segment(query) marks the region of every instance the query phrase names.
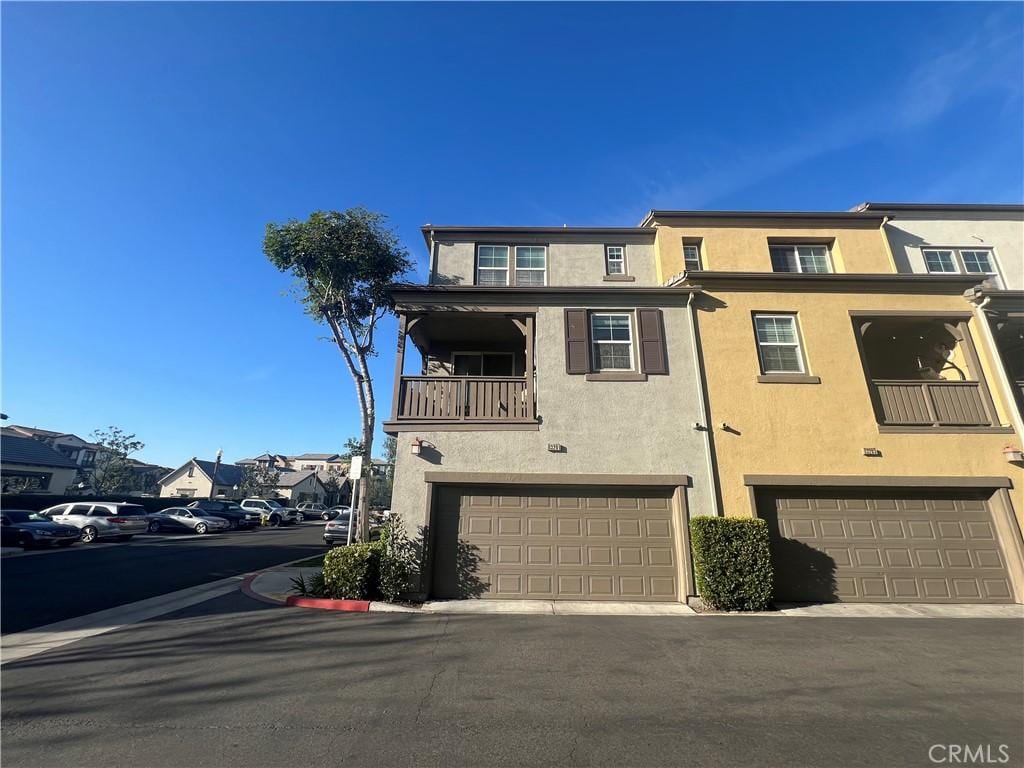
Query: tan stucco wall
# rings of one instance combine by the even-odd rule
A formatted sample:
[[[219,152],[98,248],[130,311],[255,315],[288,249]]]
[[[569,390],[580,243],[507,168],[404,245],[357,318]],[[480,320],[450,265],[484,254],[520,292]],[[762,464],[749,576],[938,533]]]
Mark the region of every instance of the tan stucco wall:
[[[683,239],[701,238],[702,269],[714,271],[772,272],[768,242],[792,240],[832,241],[833,270],[838,273],[893,273],[895,269],[885,240],[876,222],[850,223],[822,222],[799,222],[794,226],[763,220],[744,221],[740,220],[689,219],[684,222],[658,221],[655,249],[658,270],[657,279],[662,282],[683,271]]]
[[[537,413],[543,419],[538,431],[441,432],[428,429],[399,433],[392,510],[402,516],[408,532],[415,534],[426,522],[427,486],[423,479],[426,471],[589,474],[690,474],[694,485],[686,492],[691,514],[713,513],[703,433],[693,430],[693,424],[701,420],[692,355],[685,295],[680,293],[680,305],[663,308],[670,375],[649,377],[646,382],[586,381],[584,376],[565,373],[564,307],[541,307],[536,318]],[[417,436],[437,447],[418,457],[411,454],[410,442]],[[552,453],[546,449],[551,442],[566,446],[565,453]]]
[[[751,510],[744,474],[785,475],[928,476],[1009,476],[1016,487],[1011,491],[1019,520],[1023,507],[1024,471],[1003,459],[1002,446],[1020,441],[1015,434],[884,434],[879,432],[858,350],[849,310],[889,310],[968,311],[968,305],[960,296],[936,296],[868,294],[737,292],[715,291],[712,296],[728,306],[698,313],[724,511],[726,515],[750,516]],[[758,384],[759,361],[750,318],[753,311],[797,312],[809,374],[821,377],[821,384]],[[993,383],[991,358],[972,322],[971,331],[1002,424],[1010,423],[1008,404]],[[863,448],[880,448],[882,457],[864,457]],[[740,434],[721,429],[724,422]]]
[[[980,214],[975,218],[964,218],[962,213],[955,218],[944,217],[914,218],[897,217],[887,223],[885,228],[899,272],[927,273],[921,251],[922,247],[935,246],[960,247],[984,247],[993,249],[1005,288],[1013,290],[1024,290],[1024,215],[1000,214],[1001,218],[985,218]]]
[[[547,286],[657,286],[653,245],[648,237],[643,241],[634,236],[622,238],[610,238],[607,245],[626,245],[626,273],[636,281],[616,282],[605,281],[605,242],[553,242],[549,239],[531,239],[517,238],[506,242],[511,245],[545,244],[548,249],[548,263]],[[445,241],[438,244],[436,274],[431,280],[435,284],[474,285],[476,243],[468,241]],[[514,262],[514,250],[510,255],[510,262]],[[484,242],[495,243],[494,238]]]
[[[211,484],[208,478],[196,467],[192,478],[187,476],[187,467],[180,470],[170,477],[164,480],[161,484],[160,497],[177,497],[179,489],[194,489],[196,498],[205,498],[210,495]]]

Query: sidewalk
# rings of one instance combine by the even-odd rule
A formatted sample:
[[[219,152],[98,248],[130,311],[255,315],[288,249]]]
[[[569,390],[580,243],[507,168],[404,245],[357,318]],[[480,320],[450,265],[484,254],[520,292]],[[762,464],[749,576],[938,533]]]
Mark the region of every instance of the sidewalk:
[[[688,606],[677,603],[646,603],[599,601],[500,600],[475,599],[427,601],[420,608],[371,601],[370,612],[409,612],[433,614],[516,614],[539,615],[584,615],[777,617],[814,618],[1024,618],[1024,605],[959,604],[955,605],[923,604],[872,604],[838,603],[808,605],[778,604],[778,610],[752,613],[697,612]],[[241,588],[251,598],[283,606],[288,596],[293,595],[292,580],[302,574],[307,580],[320,569],[314,568],[277,567],[249,577]]]

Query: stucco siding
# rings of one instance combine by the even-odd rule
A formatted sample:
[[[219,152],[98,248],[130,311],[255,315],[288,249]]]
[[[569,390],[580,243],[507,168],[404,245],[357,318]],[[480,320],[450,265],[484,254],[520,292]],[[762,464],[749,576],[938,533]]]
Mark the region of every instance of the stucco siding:
[[[658,286],[653,248],[650,238],[627,237],[609,237],[608,242],[556,241],[551,238],[517,238],[505,240],[488,238],[479,242],[527,245],[539,244],[547,246],[547,286],[600,286],[605,287],[628,286]],[[475,284],[476,243],[469,241],[444,241],[437,244],[437,257],[435,271],[431,278],[432,284],[471,286]],[[633,281],[605,281],[605,245],[624,245],[626,249],[627,276],[634,277]],[[514,255],[510,255],[510,262],[514,262]]]
[[[898,272],[927,273],[921,249],[930,246],[992,248],[1005,288],[1012,290],[1024,290],[1024,215],[1001,214],[1002,218],[963,218],[961,214],[954,218],[945,217],[913,218],[899,217],[888,222],[885,227]]]
[[[78,470],[69,468],[41,466],[37,465],[25,465],[10,463],[3,463],[0,467],[0,474],[4,477],[22,472],[29,474],[50,474],[48,489],[34,492],[42,495],[65,494],[67,490],[75,481]]]
[[[875,222],[835,224],[825,223],[801,226],[783,226],[767,221],[744,222],[693,219],[680,226],[670,223],[659,223],[657,228],[656,253],[659,281],[664,281],[684,270],[683,240],[700,238],[701,244],[702,268],[710,271],[772,272],[769,248],[771,243],[812,241],[832,243],[833,270],[838,273],[893,273],[895,268],[883,235]]]
[[[160,497],[171,497],[178,496],[181,489],[193,490],[195,498],[205,498],[210,495],[211,487],[210,481],[197,467],[192,477],[188,477],[188,470],[186,466],[161,483]]]
[[[728,515],[751,515],[751,505],[742,476],[749,474],[782,475],[928,476],[1008,476],[1013,480],[1015,508],[1020,516],[1024,471],[1003,459],[1002,446],[1020,439],[1012,434],[900,434],[879,432],[849,310],[879,311],[914,310],[967,312],[968,307],[959,296],[871,294],[736,292],[717,291],[712,295],[728,309],[710,307],[698,313],[700,337],[706,362],[706,375],[724,512]],[[759,360],[751,323],[752,312],[797,312],[809,375],[820,376],[821,384],[758,383]],[[970,329],[1002,425],[1010,423],[1007,403],[993,384],[990,356],[972,319]],[[865,457],[864,448],[880,449],[881,457]]]
[[[564,306],[541,306],[536,317],[536,370],[537,413],[541,422],[538,430],[445,432],[423,429],[414,434],[435,447],[413,457],[409,448],[413,433],[399,432],[392,510],[403,517],[407,530],[414,535],[426,525],[427,489],[423,474],[428,471],[473,472],[647,475],[686,474],[694,479],[686,496],[691,514],[713,513],[714,506],[708,486],[709,473],[703,434],[692,427],[701,420],[699,398],[692,356],[685,295],[680,293],[680,306],[662,307],[670,373],[639,382],[587,381],[583,375],[567,375],[565,361]],[[549,443],[565,446],[564,452],[548,452]]]

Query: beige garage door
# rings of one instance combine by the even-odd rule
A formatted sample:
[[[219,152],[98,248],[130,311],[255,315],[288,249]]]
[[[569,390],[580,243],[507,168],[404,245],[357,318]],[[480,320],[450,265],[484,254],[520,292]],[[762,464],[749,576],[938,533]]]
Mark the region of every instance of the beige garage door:
[[[757,493],[759,515],[769,521],[773,536],[772,546],[776,580],[776,601],[905,602],[1012,602],[1012,592],[1006,566],[987,504],[980,495],[969,493],[932,493],[886,490],[853,495],[836,489],[816,491],[794,490]]]
[[[532,487],[440,488],[436,507],[434,540],[433,595],[439,598],[468,598],[660,601],[678,600],[677,560],[671,511],[671,490],[603,489],[570,490]]]

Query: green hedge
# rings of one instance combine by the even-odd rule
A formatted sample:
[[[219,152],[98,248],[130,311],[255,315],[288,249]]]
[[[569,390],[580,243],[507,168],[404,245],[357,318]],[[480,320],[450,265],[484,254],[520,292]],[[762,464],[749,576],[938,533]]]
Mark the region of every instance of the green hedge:
[[[392,603],[408,590],[415,555],[414,548],[405,535],[400,521],[396,520],[383,527],[379,540],[373,542],[354,544],[329,550],[323,557],[323,571],[317,573],[309,583],[302,577],[293,580],[294,590],[301,595],[337,599],[382,599]]]
[[[764,610],[770,606],[773,589],[773,576],[767,523],[760,519],[699,516],[690,521],[691,540],[696,580],[700,596],[707,606],[720,610]]]
[[[359,543],[330,549],[324,556],[323,579],[324,596],[335,599],[367,600],[371,598],[377,580],[376,576],[380,547],[375,543]]]

